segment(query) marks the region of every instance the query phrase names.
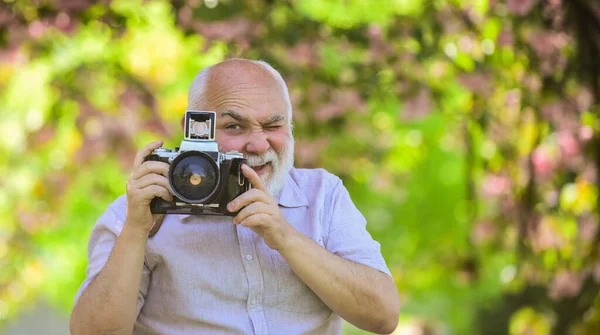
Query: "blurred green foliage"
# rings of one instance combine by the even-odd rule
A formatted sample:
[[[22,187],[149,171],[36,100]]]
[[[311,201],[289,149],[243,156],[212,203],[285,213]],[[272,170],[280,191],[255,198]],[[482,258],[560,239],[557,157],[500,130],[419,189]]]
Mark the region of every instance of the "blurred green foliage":
[[[600,48],[600,6],[596,1],[512,0],[350,0],[188,0],[168,1],[3,0],[0,5],[0,266],[0,326],[30,302],[44,296],[68,314],[75,293],[85,276],[87,239],[95,221],[113,199],[122,194],[136,149],[160,137],[171,148],[180,142],[179,120],[187,105],[187,87],[198,70],[232,56],[264,60],[274,65],[287,81],[294,106],[297,167],[323,167],[343,178],[354,200],[369,221],[369,231],[378,240],[401,294],[402,310],[398,334],[597,334],[600,328],[600,261],[598,215],[598,111],[600,70],[589,61]],[[346,334],[360,334],[360,330],[347,326]]]

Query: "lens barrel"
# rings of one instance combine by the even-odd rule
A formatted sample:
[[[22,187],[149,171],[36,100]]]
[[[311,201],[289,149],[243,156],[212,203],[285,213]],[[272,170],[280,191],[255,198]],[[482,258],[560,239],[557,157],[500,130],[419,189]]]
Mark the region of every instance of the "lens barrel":
[[[172,162],[169,169],[169,181],[172,189],[175,195],[182,200],[191,203],[200,204],[210,202],[219,189],[220,183],[220,172],[215,160],[205,153],[200,151],[186,151],[177,156]]]

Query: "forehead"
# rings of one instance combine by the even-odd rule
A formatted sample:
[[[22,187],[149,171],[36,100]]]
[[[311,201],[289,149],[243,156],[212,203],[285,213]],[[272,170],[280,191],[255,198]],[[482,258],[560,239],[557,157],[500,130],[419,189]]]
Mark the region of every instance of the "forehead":
[[[214,67],[209,74],[205,89],[205,98],[206,108],[217,111],[219,113],[228,110],[232,110],[250,115],[257,118],[268,117],[279,114],[287,117],[287,106],[284,94],[283,89],[279,83],[270,72],[258,65],[252,63],[248,64],[227,64],[224,66],[220,64]]]

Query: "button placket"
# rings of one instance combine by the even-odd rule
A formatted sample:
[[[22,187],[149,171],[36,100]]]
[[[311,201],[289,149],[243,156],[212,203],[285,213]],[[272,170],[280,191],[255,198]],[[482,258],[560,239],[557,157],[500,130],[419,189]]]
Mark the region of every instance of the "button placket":
[[[247,307],[249,316],[252,321],[256,334],[267,334],[268,330],[265,315],[262,306],[262,296],[263,284],[262,271],[260,267],[260,263],[254,259],[256,254],[255,243],[255,235],[253,231],[245,227],[237,225],[238,241],[240,248],[240,253],[248,282],[248,294]]]

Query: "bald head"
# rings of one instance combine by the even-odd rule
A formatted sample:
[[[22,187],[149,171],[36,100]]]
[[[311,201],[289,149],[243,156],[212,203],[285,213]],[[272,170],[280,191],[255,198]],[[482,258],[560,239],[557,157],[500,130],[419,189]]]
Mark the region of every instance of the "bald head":
[[[231,94],[235,94],[245,89],[255,87],[259,87],[272,92],[276,92],[282,99],[285,105],[284,109],[290,128],[292,124],[292,108],[287,87],[281,75],[270,65],[263,61],[257,61],[242,59],[230,59],[206,68],[199,72],[194,79],[189,88],[188,101],[188,109],[203,110],[215,110],[215,100],[226,97]]]
[[[189,89],[188,109],[210,111],[216,112],[216,138],[220,152],[236,151],[242,153],[248,164],[260,177],[271,194],[275,195],[283,187],[287,175],[293,164],[294,141],[292,133],[292,110],[287,88],[280,74],[265,62],[236,59],[232,59],[204,69],[195,78]]]

